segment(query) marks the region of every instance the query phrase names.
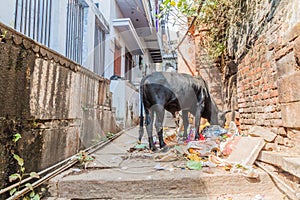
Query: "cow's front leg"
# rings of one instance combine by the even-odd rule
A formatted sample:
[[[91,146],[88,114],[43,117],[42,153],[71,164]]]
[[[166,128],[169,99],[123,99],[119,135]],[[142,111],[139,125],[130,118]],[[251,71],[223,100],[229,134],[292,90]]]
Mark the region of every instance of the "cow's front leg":
[[[151,116],[150,117],[149,112],[146,112],[146,128],[148,136],[149,148],[150,149],[153,151],[156,151],[156,148],[154,144],[152,132],[153,132],[153,112],[151,112]]]
[[[184,110],[183,112],[182,110],[182,118],[184,127],[183,140],[186,140],[187,139],[187,135],[188,123],[189,125],[188,120],[188,111]]]
[[[195,130],[196,128],[195,140],[198,140],[200,137],[199,130],[200,124],[200,120],[204,107],[204,102],[202,101],[198,103],[197,102],[197,107],[195,117]]]
[[[164,146],[166,145],[163,138],[163,128],[164,112],[165,112],[163,107],[161,106],[157,106],[155,110],[156,110],[156,120],[155,124],[156,130],[158,135],[160,148],[166,147]]]

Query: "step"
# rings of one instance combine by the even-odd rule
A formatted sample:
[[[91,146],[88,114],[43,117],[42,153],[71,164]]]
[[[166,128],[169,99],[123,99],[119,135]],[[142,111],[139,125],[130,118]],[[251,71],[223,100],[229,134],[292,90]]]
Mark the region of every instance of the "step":
[[[265,163],[260,162],[256,162],[256,164],[262,168],[262,169],[267,170],[272,179],[277,186],[281,191],[289,197],[289,199],[298,200],[300,199],[299,181],[294,180],[295,177],[291,176],[290,174],[278,169],[278,168],[273,165],[272,165]]]
[[[266,172],[258,168],[259,179],[250,179],[246,178],[239,173],[232,173],[221,168],[213,168],[209,169],[206,167],[201,170],[190,170],[176,167],[181,162],[186,163],[186,160],[181,160],[169,162],[157,162],[152,158],[158,153],[144,152],[128,152],[131,146],[136,144],[138,133],[138,127],[137,128],[127,131],[111,143],[93,154],[95,160],[85,169],[80,171],[75,167],[53,178],[49,182],[49,198],[56,199],[107,199],[160,199],[191,200],[189,199],[222,200],[228,199],[237,200],[251,200],[257,195],[264,196],[264,200],[283,200],[284,196],[277,188],[269,176]],[[154,168],[158,164],[166,166],[165,170],[158,170]]]
[[[300,158],[299,156],[297,157],[287,157],[283,158],[283,162],[282,169],[298,177],[299,179],[300,177]]]
[[[261,151],[258,157],[258,160],[271,164],[275,166],[279,167],[285,171],[290,173],[299,178],[300,178],[300,157],[298,156],[285,153],[274,152],[270,151]]]
[[[149,168],[133,170],[115,168],[113,169],[90,169],[77,173],[67,172],[53,179],[49,183],[51,196],[70,199],[87,199],[91,198],[108,199],[148,199],[183,198],[206,198],[216,196],[227,195],[249,197],[249,200],[256,195],[262,195],[267,199],[277,199],[282,195],[277,189],[268,175],[260,169],[259,171],[260,179],[257,181],[247,179],[240,174],[228,172],[222,169],[214,169],[214,173],[210,174],[195,170],[185,170],[177,169],[173,171],[151,171]]]

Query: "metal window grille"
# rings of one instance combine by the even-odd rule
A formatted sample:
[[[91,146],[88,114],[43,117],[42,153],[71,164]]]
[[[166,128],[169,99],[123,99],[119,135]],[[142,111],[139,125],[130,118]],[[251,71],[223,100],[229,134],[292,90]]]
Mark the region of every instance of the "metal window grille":
[[[52,4],[52,0],[16,0],[15,21],[14,28],[18,31],[43,44],[49,47],[50,43],[50,36]]]
[[[86,6],[84,2],[85,1],[73,0],[68,0],[67,19],[67,24],[66,55],[67,57],[75,61],[80,64],[82,64],[83,44],[84,19],[84,9]]]

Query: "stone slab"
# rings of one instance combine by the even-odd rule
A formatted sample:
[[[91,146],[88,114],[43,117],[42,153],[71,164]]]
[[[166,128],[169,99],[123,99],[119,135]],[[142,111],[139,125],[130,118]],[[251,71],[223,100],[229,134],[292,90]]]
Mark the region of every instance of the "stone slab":
[[[300,115],[299,109],[300,107],[300,101],[296,102],[288,103],[283,103],[281,104],[282,122],[284,127],[295,128],[299,128],[300,126],[300,119],[299,121]]]
[[[241,138],[237,144],[233,149],[227,160],[228,161],[234,163],[239,163],[244,165],[249,166],[253,165],[263,147],[264,147],[265,143],[263,138],[259,137],[241,137]]]
[[[282,58],[276,62],[277,69],[277,73],[276,76],[278,80],[284,76],[287,75],[294,73],[294,71],[297,65],[295,60],[294,57],[294,52],[290,52],[290,53],[286,55]]]
[[[284,153],[275,152],[269,151],[261,151],[257,159],[260,161],[271,164],[278,167],[282,167],[283,166],[284,158],[289,157],[293,156],[292,155]]]
[[[94,161],[89,163],[87,166],[89,168],[114,168],[119,167],[123,160],[121,156],[122,155],[115,155],[111,154],[105,155],[101,154],[103,155],[93,155],[94,159]]]
[[[258,126],[254,126],[250,128],[248,132],[251,136],[260,137],[265,138],[263,139],[267,141],[268,142],[272,142],[276,138],[277,134],[274,133],[268,129],[263,127]]]
[[[260,161],[279,167],[285,171],[296,176],[300,178],[300,157],[296,155],[286,153],[282,153],[266,151],[261,151],[257,159]]]
[[[300,92],[299,94],[300,86],[300,72],[293,72],[295,73],[282,77],[278,82],[279,99],[280,103],[286,103],[291,102],[300,101]]]
[[[299,156],[297,157],[287,157],[283,158],[283,163],[282,168],[286,171],[298,177],[299,179],[300,177],[300,158]]]
[[[52,180],[52,186],[57,185],[57,193],[61,197],[72,199],[80,198],[81,199],[167,199],[190,199],[194,198],[203,199],[214,199],[210,196],[225,195],[225,194],[236,195],[245,195],[250,199],[259,193],[270,200],[281,195],[273,185],[269,176],[261,170],[257,170],[260,176],[260,181],[253,182],[246,179],[238,173],[227,172],[222,169],[214,169],[214,173],[210,174],[195,170],[183,170],[179,169],[172,171],[168,171],[164,170],[160,171],[154,170],[153,167],[145,167],[145,171],[139,171],[135,172],[117,168],[114,169],[90,170],[76,174],[71,174],[60,179]],[[53,194],[52,188],[50,190]]]
[[[300,198],[299,194],[296,189],[295,186],[297,187],[295,183],[290,178],[286,178],[283,176],[278,174],[278,168],[277,168],[272,165],[266,163],[260,162],[255,163],[260,165],[258,166],[261,166],[271,174],[273,174],[270,176],[273,176],[272,180],[282,192],[286,195],[285,199],[289,199],[296,200]],[[276,197],[275,199],[277,199]],[[277,178],[274,178],[275,177]]]

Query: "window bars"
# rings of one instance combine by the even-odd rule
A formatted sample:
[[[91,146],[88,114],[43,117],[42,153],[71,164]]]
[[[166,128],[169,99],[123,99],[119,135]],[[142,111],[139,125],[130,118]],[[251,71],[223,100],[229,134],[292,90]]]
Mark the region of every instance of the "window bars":
[[[95,26],[95,30],[94,49],[94,72],[102,76],[104,75],[104,71],[105,51],[105,31],[101,28],[100,23],[98,18],[96,17]]]
[[[84,21],[84,8],[86,7],[82,1],[74,0],[68,0],[67,17],[67,27],[66,48],[66,56],[80,64],[82,64],[83,44]]]
[[[49,47],[50,43],[50,36],[52,4],[52,0],[16,0],[15,21],[14,28],[18,31],[39,42]]]

